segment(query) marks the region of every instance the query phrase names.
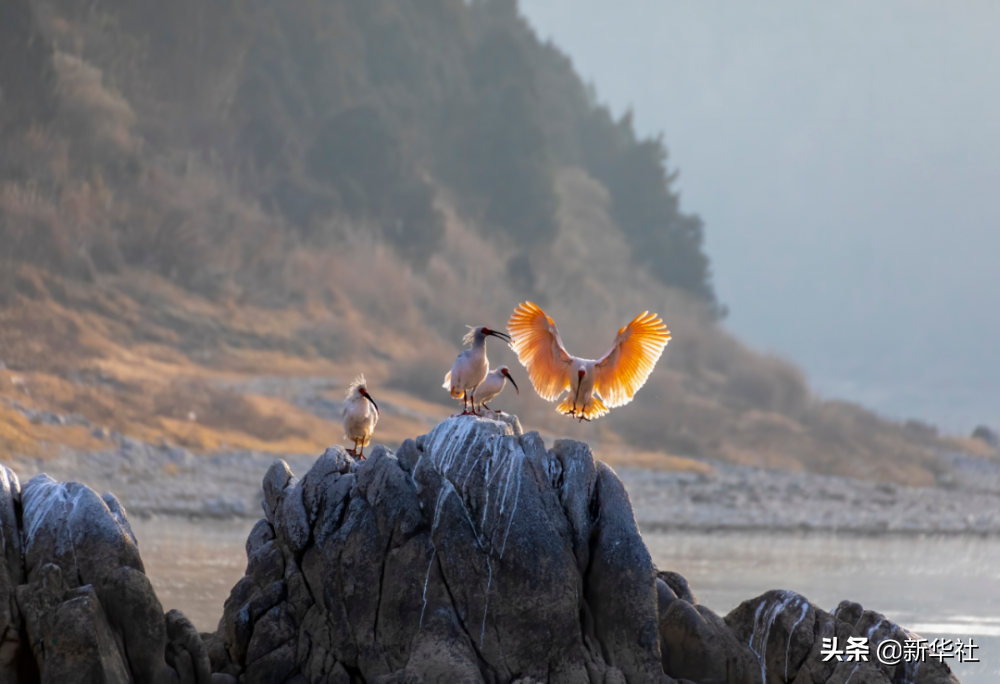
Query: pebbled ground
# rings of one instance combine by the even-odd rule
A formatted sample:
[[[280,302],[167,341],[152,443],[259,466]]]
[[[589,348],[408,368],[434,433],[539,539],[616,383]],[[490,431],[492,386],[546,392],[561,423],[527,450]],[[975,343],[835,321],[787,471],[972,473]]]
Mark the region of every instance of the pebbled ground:
[[[911,487],[810,473],[748,467],[703,460],[706,472],[666,472],[630,467],[616,467],[630,495],[641,529],[729,529],[845,531],[869,534],[894,533],[1000,534],[1000,463],[988,459],[946,453],[940,457],[950,466],[936,487]],[[276,454],[262,451],[230,450],[200,456],[180,447],[150,444],[112,433],[102,440],[107,448],[87,451],[66,449],[49,459],[19,457],[8,463],[23,482],[42,471],[61,481],[78,480],[101,492],[112,491],[132,515],[149,516],[171,515],[224,518],[260,518],[262,494],[259,476],[275,458],[283,458],[295,472],[305,472],[320,454]]]

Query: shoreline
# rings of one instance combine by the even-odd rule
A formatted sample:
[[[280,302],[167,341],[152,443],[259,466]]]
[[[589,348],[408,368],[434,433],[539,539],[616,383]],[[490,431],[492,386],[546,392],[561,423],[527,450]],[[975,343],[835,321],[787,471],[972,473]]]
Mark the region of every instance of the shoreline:
[[[965,536],[991,538],[1000,536],[1000,462],[958,454],[944,454],[941,461],[948,463],[944,486],[912,487],[804,472],[765,469],[711,461],[711,473],[671,472],[620,466],[616,471],[628,490],[637,524],[644,531],[753,532],[866,536]],[[297,477],[305,473],[319,455],[229,451],[197,455],[177,446],[153,445],[125,436],[109,437],[109,449],[97,451],[65,450],[49,459],[15,457],[7,463],[23,482],[44,471],[61,481],[78,480],[98,491],[114,493],[131,516],[140,518],[177,517],[196,519],[257,519],[263,515],[261,480],[274,459],[284,459]]]
[[[817,536],[853,538],[909,538],[913,539],[938,538],[980,538],[986,540],[1000,540],[1000,531],[946,530],[885,530],[870,528],[836,528],[772,526],[703,526],[650,522],[636,519],[641,532],[666,534],[671,533],[692,533],[710,535],[716,534],[720,535],[746,533],[788,537],[797,536],[808,537]]]
[[[947,486],[911,487],[801,471],[775,470],[712,462],[713,474],[656,472],[623,468],[618,471],[632,498],[634,513],[640,529],[682,529],[780,532],[784,533],[815,532],[861,536],[909,536],[932,535],[1000,537],[1000,462],[962,455],[941,455],[948,463]]]

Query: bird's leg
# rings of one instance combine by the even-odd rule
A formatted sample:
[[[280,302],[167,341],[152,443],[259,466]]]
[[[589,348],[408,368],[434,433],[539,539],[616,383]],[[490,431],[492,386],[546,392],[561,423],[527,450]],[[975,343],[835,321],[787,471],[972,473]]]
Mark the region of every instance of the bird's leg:
[[[502,413],[502,411],[499,411],[491,409],[484,401],[482,404],[482,406],[491,411],[495,413]]]
[[[577,402],[579,398],[583,376],[584,370],[579,371],[577,387],[575,394],[574,392],[573,406],[573,410],[569,415],[576,417],[577,411]],[[585,401],[582,410],[585,410]]]
[[[472,414],[477,416],[482,415],[476,411],[476,405],[474,397],[474,392],[470,395],[470,399],[472,407]]]
[[[469,415],[468,406],[467,408],[468,393],[465,391],[463,391],[463,412],[459,415]]]
[[[360,448],[360,451],[359,456],[362,460],[366,460],[365,459],[363,452],[364,445],[362,444]]]

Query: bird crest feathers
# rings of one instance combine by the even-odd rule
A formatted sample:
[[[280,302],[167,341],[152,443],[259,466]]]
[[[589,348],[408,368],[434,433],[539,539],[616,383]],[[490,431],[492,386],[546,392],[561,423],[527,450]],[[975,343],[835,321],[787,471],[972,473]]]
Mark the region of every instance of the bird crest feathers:
[[[476,333],[479,327],[466,326],[470,329],[465,335],[462,340],[463,344],[472,344],[474,341]]]
[[[366,382],[363,374],[359,374],[349,386],[346,394],[346,398],[350,398],[358,388],[366,386]]]

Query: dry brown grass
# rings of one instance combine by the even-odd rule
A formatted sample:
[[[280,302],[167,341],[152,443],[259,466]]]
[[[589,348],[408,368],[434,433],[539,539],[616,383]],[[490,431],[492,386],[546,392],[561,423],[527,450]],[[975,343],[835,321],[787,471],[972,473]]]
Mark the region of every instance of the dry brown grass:
[[[255,375],[332,375],[347,378],[362,370],[382,394],[438,418],[449,413],[454,405],[440,386],[468,324],[502,328],[519,299],[505,276],[510,251],[486,239],[459,215],[443,191],[437,199],[447,230],[443,247],[419,273],[387,247],[372,240],[370,227],[334,219],[328,234],[341,236],[322,249],[301,244],[280,221],[257,206],[230,169],[203,154],[152,152],[140,133],[129,101],[107,85],[99,71],[78,57],[59,53],[56,63],[62,107],[55,123],[4,141],[0,203],[0,358],[12,370],[0,375],[0,394],[36,407],[84,414],[96,423],[155,441],[160,439],[208,450],[225,445],[281,451],[315,451],[340,438],[340,428],[272,397],[246,396],[219,389],[219,381]],[[489,350],[492,365],[507,364],[523,390],[518,397],[510,387],[494,406],[519,415],[526,429],[590,441],[610,463],[654,468],[705,471],[700,458],[924,484],[935,481],[934,447],[968,448],[968,444],[901,427],[850,404],[820,401],[811,395],[801,371],[782,359],[753,352],[727,333],[702,307],[632,265],[624,238],[609,216],[607,191],[578,170],[563,170],[558,177],[560,233],[552,245],[531,254],[540,303],[557,322],[570,352],[595,359],[605,352],[618,328],[646,309],[661,313],[674,335],[656,371],[633,403],[592,424],[573,423],[537,397],[513,354],[494,341]],[[0,453],[36,451],[39,444],[91,445],[86,432],[29,425],[0,404]],[[394,444],[425,429],[421,422],[394,414],[380,421],[379,437]],[[24,383],[9,383],[13,371]]]
[[[295,249],[285,253],[275,290],[288,299],[280,309],[272,299],[262,308],[235,283],[230,294],[206,299],[150,273],[127,268],[117,275],[100,274],[90,283],[69,281],[46,270],[22,265],[8,271],[0,283],[0,357],[28,379],[14,394],[31,405],[87,415],[94,422],[153,440],[163,439],[201,449],[235,446],[280,450],[313,450],[340,438],[338,426],[305,414],[279,399],[238,395],[217,388],[217,380],[256,374],[334,375],[345,378],[363,370],[382,396],[442,418],[455,408],[440,385],[468,323],[501,327],[517,301],[503,274],[504,257],[451,215],[446,246],[421,274],[406,268],[392,252],[357,235],[338,252]],[[706,466],[694,457],[921,484],[933,483],[936,467],[929,450],[946,441],[889,423],[858,407],[811,397],[800,371],[781,359],[749,351],[683,296],[659,286],[641,272],[622,268],[602,189],[577,171],[562,176],[564,253],[539,254],[542,294],[572,353],[601,355],[619,326],[647,307],[662,314],[675,335],[656,371],[633,403],[592,424],[579,424],[556,414],[552,405],[538,399],[512,353],[496,343],[489,348],[493,365],[507,363],[524,391],[518,396],[508,389],[495,406],[518,414],[527,429],[540,429],[548,438],[568,437],[589,440],[609,463],[653,468],[702,471]],[[425,429],[419,421],[395,416],[380,422],[381,437],[394,444]],[[7,428],[5,450],[25,450],[38,426]]]

